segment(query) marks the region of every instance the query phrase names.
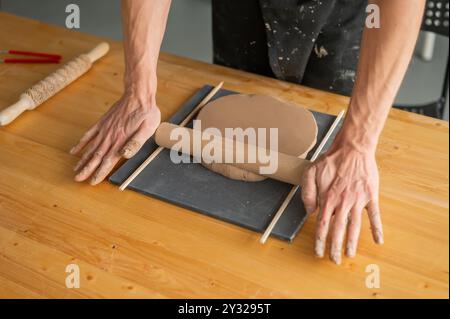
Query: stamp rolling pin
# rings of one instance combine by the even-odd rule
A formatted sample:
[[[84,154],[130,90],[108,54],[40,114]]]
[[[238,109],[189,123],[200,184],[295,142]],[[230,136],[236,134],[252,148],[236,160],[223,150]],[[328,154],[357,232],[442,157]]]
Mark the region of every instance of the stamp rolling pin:
[[[27,110],[32,110],[44,102],[67,86],[89,70],[93,63],[105,55],[109,50],[109,46],[107,42],[102,42],[89,52],[80,55],[69,62],[21,94],[18,102],[0,111],[0,127],[10,123],[22,113]]]

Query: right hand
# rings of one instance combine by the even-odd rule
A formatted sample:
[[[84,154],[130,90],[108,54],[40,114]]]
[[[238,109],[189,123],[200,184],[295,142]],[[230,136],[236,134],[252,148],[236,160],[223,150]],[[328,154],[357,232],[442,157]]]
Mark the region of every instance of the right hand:
[[[379,175],[375,157],[375,144],[354,143],[351,138],[355,136],[355,130],[351,131],[353,135],[345,134],[345,126],[336,138],[332,146],[328,152],[317,159],[304,173],[302,183],[302,198],[308,215],[319,209],[317,219],[315,249],[316,256],[322,258],[324,255],[327,238],[330,238],[330,259],[337,264],[341,264],[343,245],[346,241],[346,248],[345,252],[348,257],[355,257],[361,228],[362,214],[363,209],[366,208],[369,218],[374,241],[378,244],[383,244],[383,234],[379,203]]]
[[[101,182],[115,166],[121,157],[130,158],[136,154],[142,146],[155,132],[161,121],[160,111],[156,104],[155,98],[145,99],[139,98],[133,94],[129,94],[125,93],[102,117],[99,121],[84,134],[77,145],[70,150],[70,154],[78,154],[83,148],[85,150],[81,158],[73,170],[77,172],[74,181],[81,182],[91,177],[90,184],[95,185]]]

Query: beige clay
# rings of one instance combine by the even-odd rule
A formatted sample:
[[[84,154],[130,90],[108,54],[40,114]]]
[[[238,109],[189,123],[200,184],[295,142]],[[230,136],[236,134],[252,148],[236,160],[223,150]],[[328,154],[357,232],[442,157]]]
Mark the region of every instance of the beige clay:
[[[225,128],[241,128],[244,130],[248,128],[265,128],[267,145],[261,146],[269,148],[269,128],[278,128],[278,151],[290,155],[302,158],[305,158],[316,142],[317,136],[317,125],[311,112],[294,104],[284,102],[272,97],[261,95],[254,95],[235,94],[219,98],[205,105],[196,118],[201,121],[201,129],[216,128],[220,130],[222,136],[225,136]],[[230,178],[238,180],[249,181],[260,181],[265,179],[266,177],[247,171],[229,164],[214,163],[210,164],[202,163],[206,168]]]

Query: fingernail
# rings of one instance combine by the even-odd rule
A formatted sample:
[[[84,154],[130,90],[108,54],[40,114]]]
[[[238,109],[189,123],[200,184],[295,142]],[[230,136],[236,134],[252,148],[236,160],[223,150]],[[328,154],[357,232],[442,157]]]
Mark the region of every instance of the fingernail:
[[[140,143],[134,140],[130,140],[123,148],[121,151],[121,155],[126,158],[130,158],[135,155],[136,152],[140,149],[141,145]]]
[[[73,171],[78,171],[81,166],[82,162],[80,161],[74,166]]]
[[[74,179],[76,180],[74,181],[80,182],[86,179],[84,178],[82,178],[85,174],[87,167],[86,169],[86,165],[79,173],[75,175]]]
[[[122,148],[121,155],[126,158],[127,158],[131,157],[132,153],[131,149],[127,147],[123,149]]]
[[[355,251],[353,247],[352,246],[348,246],[347,245],[346,252],[347,257],[353,258],[354,256],[355,258]]]
[[[375,241],[376,243],[381,245],[382,244],[384,243],[383,233],[382,235],[381,231],[376,231],[375,234]]]
[[[335,252],[337,253],[334,253],[330,256],[332,261],[336,264],[339,265],[341,264],[341,253],[339,252]]]
[[[315,255],[320,258],[323,258],[324,256],[324,242],[322,240],[318,239],[315,244]]]
[[[71,153],[69,154],[73,154],[73,153],[75,149],[75,147],[72,147],[69,152]]]

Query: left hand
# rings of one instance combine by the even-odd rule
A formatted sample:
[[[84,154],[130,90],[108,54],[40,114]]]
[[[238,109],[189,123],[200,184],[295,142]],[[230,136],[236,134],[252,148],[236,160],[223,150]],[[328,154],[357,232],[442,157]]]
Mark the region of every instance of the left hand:
[[[88,179],[91,175],[90,184],[95,185],[101,182],[110,172],[120,159],[121,157],[130,158],[135,155],[150,136],[152,136],[159,124],[161,119],[160,111],[156,104],[156,100],[149,95],[148,98],[140,98],[131,93],[125,93],[102,117],[93,127],[86,132],[77,145],[72,148],[70,154],[77,154],[85,148],[85,152],[73,170],[76,171],[75,181],[80,182]]]
[[[344,238],[347,232],[346,255],[350,257],[355,257],[361,226],[362,209],[366,208],[369,216],[374,241],[379,244],[383,244],[383,233],[378,200],[379,188],[379,179],[374,150],[364,150],[349,143],[336,140],[331,149],[311,165],[304,173],[302,185],[302,198],[306,209],[309,214],[319,208],[316,225],[315,254],[322,259],[324,255],[327,237],[331,235],[330,259],[337,264],[341,263]]]

